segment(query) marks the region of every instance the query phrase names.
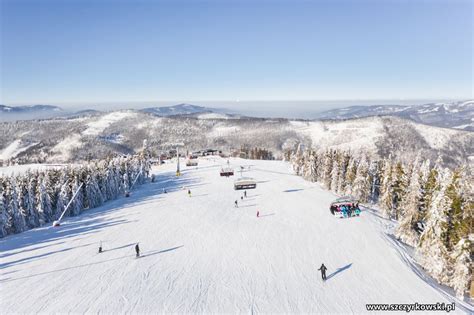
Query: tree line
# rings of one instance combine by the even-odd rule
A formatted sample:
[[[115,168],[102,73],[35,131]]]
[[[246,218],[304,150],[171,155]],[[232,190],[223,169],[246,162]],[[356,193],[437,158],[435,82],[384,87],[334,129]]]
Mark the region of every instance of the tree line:
[[[76,197],[72,202],[65,215],[70,216],[75,216],[87,209],[98,207],[107,201],[115,199],[129,190],[136,179],[135,185],[142,184],[149,175],[150,165],[144,155],[118,157],[104,160],[100,160],[76,166],[69,166],[58,169],[42,170],[31,170],[23,174],[0,177],[0,237],[28,230],[58,219],[75,192],[81,187]]]
[[[240,151],[238,152],[240,157],[249,159],[262,160],[273,160],[275,159],[273,155],[272,151],[269,150],[264,148],[254,147],[253,148],[246,146],[241,146]]]
[[[452,287],[458,296],[463,296],[468,289],[472,278],[472,265],[474,253],[474,226],[473,177],[468,168],[464,167],[453,170],[441,167],[441,160],[432,163],[419,157],[409,163],[398,161],[390,157],[379,160],[371,160],[367,155],[335,150],[316,151],[311,149],[305,151],[299,146],[297,150],[285,152],[285,158],[290,161],[296,173],[308,180],[321,183],[324,187],[339,195],[351,195],[357,198],[363,203],[370,203],[379,208],[382,216],[398,222],[394,232],[397,239],[415,248],[416,261],[438,282]]]

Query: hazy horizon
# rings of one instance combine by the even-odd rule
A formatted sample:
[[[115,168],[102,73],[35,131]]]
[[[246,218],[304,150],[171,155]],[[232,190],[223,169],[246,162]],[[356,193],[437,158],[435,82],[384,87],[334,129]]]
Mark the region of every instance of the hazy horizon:
[[[379,105],[383,106],[396,105],[418,105],[430,103],[464,101],[460,99],[421,99],[401,100],[396,100],[293,100],[271,101],[258,100],[254,101],[228,101],[224,100],[220,101],[214,100],[209,101],[199,100],[152,101],[132,102],[65,102],[61,103],[51,102],[38,102],[30,104],[3,104],[1,105],[15,106],[50,105],[59,107],[68,112],[73,112],[91,109],[102,111],[107,111],[133,109],[137,110],[149,107],[167,107],[182,104],[188,104],[219,109],[224,109],[230,112],[255,117],[266,117],[273,118],[277,117],[288,118],[313,118],[319,113],[329,110],[353,106],[364,106]]]

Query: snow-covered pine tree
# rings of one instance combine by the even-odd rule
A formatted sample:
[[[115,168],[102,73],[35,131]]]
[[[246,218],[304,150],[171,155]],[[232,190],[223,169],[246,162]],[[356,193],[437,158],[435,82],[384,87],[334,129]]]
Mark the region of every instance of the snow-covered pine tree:
[[[306,150],[303,154],[303,158],[301,170],[301,175],[304,179],[309,180],[310,180],[309,174],[310,172],[310,156],[311,152],[310,150]]]
[[[65,192],[61,197],[61,191],[64,185],[66,185],[68,181],[68,168],[63,169],[58,169],[52,177],[55,181],[51,181],[53,194],[49,196],[53,196],[52,200],[53,212],[51,220],[55,220],[59,218],[62,212],[66,205],[67,199],[65,204],[64,196],[67,194]]]
[[[334,155],[332,150],[327,150],[324,154],[324,158],[322,168],[323,166],[322,178],[322,182],[327,189],[330,190],[332,176],[331,178],[331,171],[332,171]]]
[[[419,159],[416,159],[412,165],[411,170],[411,177],[406,191],[405,196],[400,204],[400,208],[402,214],[395,232],[396,237],[407,244],[414,247],[418,244],[419,238],[419,232],[418,225],[420,218],[420,203],[422,191],[421,185],[421,181]]]
[[[382,216],[386,218],[391,218],[393,209],[393,190],[392,167],[392,163],[390,158],[384,160],[383,165],[383,171],[381,189],[381,195],[379,201]]]
[[[449,200],[450,206],[447,213],[447,221],[443,223],[444,234],[442,236],[446,247],[450,253],[450,270],[452,274],[449,284],[455,289],[458,296],[462,296],[467,289],[470,282],[472,273],[471,266],[474,249],[471,242],[474,238],[473,222],[474,224],[473,211],[473,202],[472,181],[463,169],[454,171],[450,185],[446,188],[446,195]]]
[[[57,199],[55,215],[54,220],[58,219],[61,215],[68,203],[71,197],[71,188],[69,184],[69,180],[66,180],[62,185],[57,195]]]
[[[308,164],[309,162],[309,170],[307,175],[310,181],[312,182],[316,182],[317,180],[317,172],[316,157],[316,153],[314,150],[310,150],[310,154]]]
[[[373,203],[377,202],[378,199],[380,194],[381,174],[382,165],[380,161],[369,161],[369,172],[368,170],[370,186],[369,202]]]
[[[428,210],[426,218],[426,227],[420,238],[419,246],[417,248],[417,252],[419,256],[418,262],[440,283],[448,283],[450,275],[449,262],[449,253],[443,238],[446,232],[447,215],[450,205],[450,201],[446,194],[446,191],[451,182],[451,174],[448,169],[440,170],[437,186],[434,193],[433,199]]]
[[[323,164],[324,166],[324,152],[322,151],[318,151],[316,152],[315,153],[315,163],[316,175],[316,179],[315,181],[320,183],[323,181],[324,169]]]
[[[28,220],[26,220],[30,223],[28,224],[30,228],[38,227],[40,225],[39,218],[39,214],[37,210],[36,198],[36,191],[38,183],[38,176],[39,176],[38,172],[34,172],[34,173],[27,174],[28,185],[27,189],[28,193],[28,201],[29,205]]]
[[[3,186],[3,182],[0,178],[0,237],[4,237],[10,233],[12,228],[11,224],[12,220],[11,215],[8,210],[7,197],[6,199],[4,184]]]
[[[451,181],[446,190],[446,196],[449,200],[449,207],[446,214],[447,218],[447,221],[443,223],[443,228],[445,231],[443,237],[445,245],[450,252],[462,237],[462,229],[461,225],[463,224],[463,211],[462,206],[463,200],[460,191],[460,177],[461,173],[460,170],[455,170],[452,174]]]
[[[406,190],[408,179],[402,163],[398,162],[395,166],[394,172],[393,170],[392,175],[392,180],[393,186],[392,184],[393,194],[393,211],[392,215],[394,216],[395,220],[398,220],[402,213],[401,212],[402,210],[400,206],[403,200]]]
[[[429,197],[427,191],[427,185],[431,170],[430,165],[431,163],[429,159],[426,160],[422,162],[419,170],[420,174],[420,180],[421,192],[419,204],[419,220],[420,224],[419,225],[422,230],[424,226],[424,224],[425,218],[427,210],[427,198]]]
[[[142,158],[141,156],[141,160],[143,165],[143,171],[144,177],[145,179],[150,177],[151,165],[150,157],[151,157],[149,150],[147,150],[145,156],[144,154]],[[270,155],[272,154],[270,151]]]
[[[19,208],[18,208],[20,213],[23,217],[26,223],[28,228],[32,228],[36,227],[35,220],[34,205],[31,204],[31,199],[29,195],[28,183],[28,179],[32,174],[28,172],[25,176],[19,177],[17,183],[18,204]]]
[[[472,277],[472,251],[473,244],[469,239],[463,238],[456,244],[452,252],[450,257],[453,262],[452,270],[452,275],[449,280],[449,285],[454,288],[457,296],[461,299],[463,298],[465,292],[469,289],[469,285],[471,281]]]
[[[87,208],[93,208],[102,205],[104,201],[104,199],[102,195],[102,192],[99,187],[96,178],[95,173],[95,169],[90,168],[89,170],[89,174],[87,175],[85,191],[86,190],[85,194],[86,196],[85,204]]]
[[[438,156],[434,164],[434,168],[439,172],[443,169],[443,159],[441,155],[442,154],[438,154]]]
[[[128,173],[129,172],[125,172],[123,175],[123,184],[124,190],[125,192],[129,192],[130,190],[130,181]]]
[[[339,172],[341,171],[340,166],[342,157],[338,154],[340,153],[335,153],[334,155],[334,159],[332,167],[331,174],[330,190],[337,194],[338,192],[339,184],[338,180],[340,179],[340,175]]]
[[[139,158],[140,157],[134,157],[134,160],[136,165],[137,175],[135,176],[138,176],[137,183],[137,184],[141,184],[145,183],[146,179],[145,164],[144,160]]]
[[[345,191],[345,181],[347,169],[349,164],[350,156],[348,153],[344,152],[345,153],[342,153],[341,163],[339,165],[338,175],[337,184],[337,192],[342,195]]]
[[[112,180],[112,176],[113,176],[110,169],[110,160],[108,164],[108,165],[105,166],[104,175],[104,179],[103,183],[104,187],[103,193],[104,193],[105,200],[112,200],[116,198],[115,193],[114,185]]]
[[[124,192],[124,188],[122,175],[120,171],[120,165],[118,160],[115,160],[114,165],[114,170],[113,168],[115,185],[117,187],[118,191],[118,195],[123,194]]]
[[[426,173],[426,166],[424,162],[420,170],[421,171],[422,189],[422,197],[420,203],[420,220],[423,226],[427,225],[426,224],[426,219],[428,211],[431,206],[435,191],[439,184],[438,181],[439,173],[437,169],[433,168],[429,169],[427,176]],[[429,160],[428,163],[429,166]]]
[[[352,195],[353,185],[357,171],[357,162],[356,158],[352,155],[351,154],[349,161],[345,176],[345,178],[344,183],[345,189],[344,193],[348,195]]]
[[[121,183],[120,185],[121,180],[121,176],[118,174],[117,169],[118,168],[116,159],[114,159],[109,165],[109,171],[108,175],[109,177],[109,186],[112,188],[110,189],[113,193],[113,199],[117,198],[121,193]]]
[[[17,184],[15,178],[12,178],[9,182],[7,186],[7,194],[9,198],[8,208],[11,214],[12,220],[13,233],[19,233],[25,231],[27,228],[25,218],[20,211],[18,195],[17,190],[18,192]]]
[[[69,211],[70,215],[75,216],[79,215],[82,211],[84,207],[84,202],[83,197],[84,199],[84,195],[82,192],[82,188],[81,186],[81,191],[78,192],[75,197],[70,206],[70,207]],[[73,181],[71,193],[72,192],[73,196],[79,188],[81,184],[79,180],[78,176],[76,176]]]
[[[36,195],[37,205],[37,210],[39,215],[39,219],[40,225],[51,221],[53,212],[52,209],[51,199],[46,186],[50,186],[49,180],[49,176],[46,174],[42,174],[39,178],[39,184],[37,187]]]
[[[301,145],[299,144],[296,150],[292,155],[290,161],[291,159],[291,164],[294,171],[296,175],[300,175],[300,168],[302,167],[302,163],[303,153],[301,149]]]
[[[369,170],[369,164],[367,159],[364,154],[357,165],[356,175],[354,181],[352,190],[352,194],[362,202],[367,202],[369,198],[371,185],[368,172]]]
[[[45,172],[44,173],[44,184],[46,191],[48,194],[50,199],[51,205],[51,215],[49,219],[47,218],[48,222],[52,220],[55,216],[57,198],[58,190],[56,190],[61,188],[58,184],[60,171],[56,169],[52,169],[54,170],[49,170]]]
[[[107,161],[100,161],[97,166],[97,169],[95,173],[96,175],[96,181],[101,192],[102,197],[104,202],[108,201],[107,186],[106,172],[107,168]]]

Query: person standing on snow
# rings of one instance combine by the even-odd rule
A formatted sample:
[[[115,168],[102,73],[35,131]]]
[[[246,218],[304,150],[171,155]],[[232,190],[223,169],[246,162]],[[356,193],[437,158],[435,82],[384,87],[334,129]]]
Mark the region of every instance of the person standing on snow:
[[[258,210],[256,216],[259,217],[259,212]]]
[[[98,252],[101,253],[102,253],[103,249],[102,251],[102,240],[100,243]]]
[[[238,208],[238,202],[239,201],[235,200],[235,207]]]
[[[139,257],[140,256],[140,252],[139,243],[138,243],[135,245],[136,257]]]
[[[244,196],[246,199],[247,195],[247,192],[245,190],[244,192]]]
[[[188,196],[191,197],[191,192],[192,191],[188,190]]]
[[[324,282],[327,278],[326,277],[326,271],[327,269],[325,265],[324,266],[324,262],[318,270],[322,271],[321,272],[322,279]]]

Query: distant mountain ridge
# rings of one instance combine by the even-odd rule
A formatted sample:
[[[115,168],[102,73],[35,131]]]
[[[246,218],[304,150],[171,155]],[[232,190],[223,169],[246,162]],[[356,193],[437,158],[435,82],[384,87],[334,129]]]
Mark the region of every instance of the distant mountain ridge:
[[[154,114],[154,115],[166,117],[166,116],[185,115],[197,114],[210,113],[221,113],[225,110],[219,109],[206,107],[185,103],[175,105],[171,106],[151,107],[138,110],[140,111]]]
[[[411,120],[415,122],[438,127],[449,128],[468,131],[474,131],[474,100],[447,103],[432,103],[420,105],[371,105],[367,106],[363,105],[353,106],[325,111],[315,116],[313,120],[343,120],[379,116],[394,116]],[[67,118],[83,116],[96,115],[103,112],[91,109],[74,112],[68,112],[57,106],[49,105],[15,106],[0,105],[0,122],[20,120],[45,119],[57,117]],[[251,116],[245,116],[229,110],[221,108],[215,108],[183,103],[171,106],[164,106],[150,107],[142,109],[134,109],[132,111],[151,114],[158,117],[195,117],[201,119],[233,119],[248,118]]]
[[[325,120],[333,120],[350,119],[377,116],[395,116],[412,120],[416,122],[439,127],[459,129],[470,131],[474,131],[474,100],[463,101],[448,103],[432,103],[420,105],[382,105],[360,106],[354,106],[326,111],[317,115],[316,119]]]
[[[212,148],[234,151],[244,147],[256,147],[271,150],[277,157],[301,143],[308,147],[326,148],[364,152],[369,156],[380,157],[390,156],[404,160],[413,159],[419,154],[424,158],[434,161],[441,157],[444,163],[453,167],[467,164],[474,165],[474,132],[461,130],[435,127],[421,124],[399,117],[391,116],[359,118],[355,119],[319,121],[257,118],[247,117],[240,119],[216,113],[204,113],[189,115],[174,115],[163,117],[135,110],[121,110],[95,113],[69,118],[58,118],[0,123],[0,163],[39,163],[65,163],[105,157],[117,154],[127,154],[140,151],[145,138],[155,153],[166,151],[176,143],[184,143],[186,149],[191,151]]]
[[[56,117],[64,114],[63,109],[57,106],[49,105],[38,105],[18,106],[14,106],[0,105],[0,122],[7,121],[23,120],[38,119],[42,119]]]
[[[59,112],[63,111],[61,107],[50,105],[38,105],[18,106],[14,106],[0,105],[0,113],[22,113],[44,111],[54,111]]]
[[[76,111],[64,111],[61,107],[50,105],[13,106],[0,105],[0,122],[23,120],[46,119],[58,117],[63,118],[71,118],[85,116],[96,115],[104,112],[103,111],[92,109],[87,109]],[[196,117],[204,119],[215,118],[227,119],[230,118],[240,118],[242,115],[233,114],[232,111],[225,109],[207,107],[183,103],[175,105],[169,106],[150,107],[142,109],[131,109],[133,111],[152,114],[160,117],[183,116]]]

